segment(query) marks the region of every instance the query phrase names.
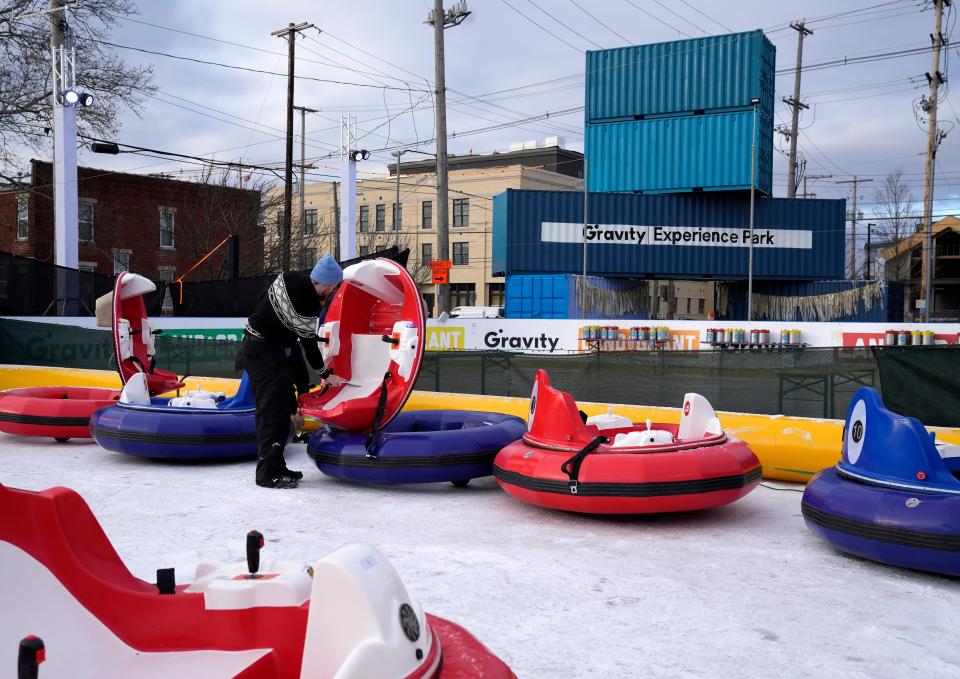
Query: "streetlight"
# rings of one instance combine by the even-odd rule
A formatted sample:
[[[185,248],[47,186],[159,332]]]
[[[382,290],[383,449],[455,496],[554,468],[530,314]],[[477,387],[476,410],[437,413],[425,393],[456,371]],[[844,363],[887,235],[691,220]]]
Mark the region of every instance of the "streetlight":
[[[394,207],[393,216],[395,236],[395,245],[399,247],[399,238],[400,222],[402,218],[402,213],[400,205],[400,164],[402,155],[408,151],[404,149],[391,152],[391,155],[397,158],[396,173],[396,201]]]
[[[753,98],[750,102],[753,108],[753,118],[751,156],[751,178],[750,201],[749,232],[748,257],[748,306],[747,321],[752,322],[752,299],[753,277],[753,252],[754,230],[755,200],[756,168],[756,148],[757,126],[757,107],[760,102],[760,98]]]

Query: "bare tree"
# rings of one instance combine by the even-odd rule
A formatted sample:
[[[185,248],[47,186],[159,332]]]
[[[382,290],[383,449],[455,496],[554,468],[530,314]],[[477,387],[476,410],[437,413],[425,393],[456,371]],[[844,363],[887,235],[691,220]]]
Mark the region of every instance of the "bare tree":
[[[21,186],[14,173],[24,153],[49,146],[47,131],[52,126],[52,81],[50,55],[50,15],[43,12],[48,8],[48,0],[0,0],[0,142],[0,179]],[[101,137],[116,133],[120,112],[124,107],[138,113],[142,97],[154,91],[151,67],[129,65],[115,54],[107,43],[110,30],[120,20],[138,13],[132,0],[84,0],[79,6],[63,12],[67,35],[75,40],[77,49],[76,78],[79,90],[95,95],[95,105],[83,109],[78,118],[78,129],[81,134]]]
[[[878,236],[877,240],[889,244],[888,247],[897,247],[896,254],[900,253],[899,246],[916,231],[915,226],[919,216],[914,197],[903,176],[903,168],[898,168],[886,176],[875,193],[875,217],[878,222],[876,232]]]

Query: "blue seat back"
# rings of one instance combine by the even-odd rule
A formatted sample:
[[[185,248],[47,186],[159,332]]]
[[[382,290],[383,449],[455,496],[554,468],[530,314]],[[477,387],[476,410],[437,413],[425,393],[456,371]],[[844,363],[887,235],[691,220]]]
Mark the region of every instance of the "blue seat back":
[[[226,399],[219,405],[219,409],[226,410],[237,410],[255,408],[255,401],[248,373],[243,371],[239,387],[235,395]]]
[[[913,486],[928,487],[947,485],[953,487],[960,486],[941,459],[931,436],[917,419],[896,414],[886,409],[879,394],[873,389],[864,387],[856,391],[848,410],[843,437],[841,469],[871,479],[899,482]]]

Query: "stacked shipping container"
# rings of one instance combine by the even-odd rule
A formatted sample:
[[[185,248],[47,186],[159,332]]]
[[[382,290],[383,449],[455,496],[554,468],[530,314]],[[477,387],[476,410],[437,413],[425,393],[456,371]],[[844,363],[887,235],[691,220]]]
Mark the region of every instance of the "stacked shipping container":
[[[751,148],[755,146],[757,190],[769,194],[772,189],[773,115],[775,67],[775,48],[760,30],[750,32],[588,52],[586,64],[585,123],[585,153],[588,164],[588,187],[591,192],[677,193],[682,192],[751,189]]]

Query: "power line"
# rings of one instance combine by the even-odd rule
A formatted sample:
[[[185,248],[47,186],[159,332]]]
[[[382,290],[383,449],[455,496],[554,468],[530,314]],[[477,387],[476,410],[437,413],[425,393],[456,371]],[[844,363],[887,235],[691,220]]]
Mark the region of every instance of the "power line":
[[[685,17],[684,17],[671,9],[658,0],[653,0],[657,5],[664,9],[683,21],[691,25],[698,30],[700,30],[705,36],[709,33],[698,25]]]
[[[711,21],[716,24],[723,28],[729,32],[734,32],[733,29],[718,21],[711,16],[706,14],[700,10],[696,7],[685,0],[679,0],[684,4]]]
[[[500,0],[516,13],[545,32],[566,45],[578,52],[583,53],[584,51],[554,33],[531,18],[509,3],[508,0]]]
[[[590,12],[584,8],[575,0],[568,0],[584,13],[596,22],[628,44],[633,42],[612,28]]]
[[[630,5],[639,11],[669,28],[675,31],[679,34],[691,38],[692,36],[660,18],[638,5],[632,0],[624,0]]]
[[[173,54],[109,42],[93,38],[87,38],[88,41],[116,48],[130,50],[153,55],[230,69],[276,76],[287,77],[287,74],[246,67]],[[318,78],[310,76],[296,75],[294,78],[330,84],[380,89],[407,91],[410,88],[404,88],[380,85],[376,85],[329,79]],[[417,90],[422,92],[427,90]]]
[[[526,0],[532,5],[545,15],[552,20],[591,44],[601,50],[602,46],[589,38],[580,33],[545,10],[533,0]]]

